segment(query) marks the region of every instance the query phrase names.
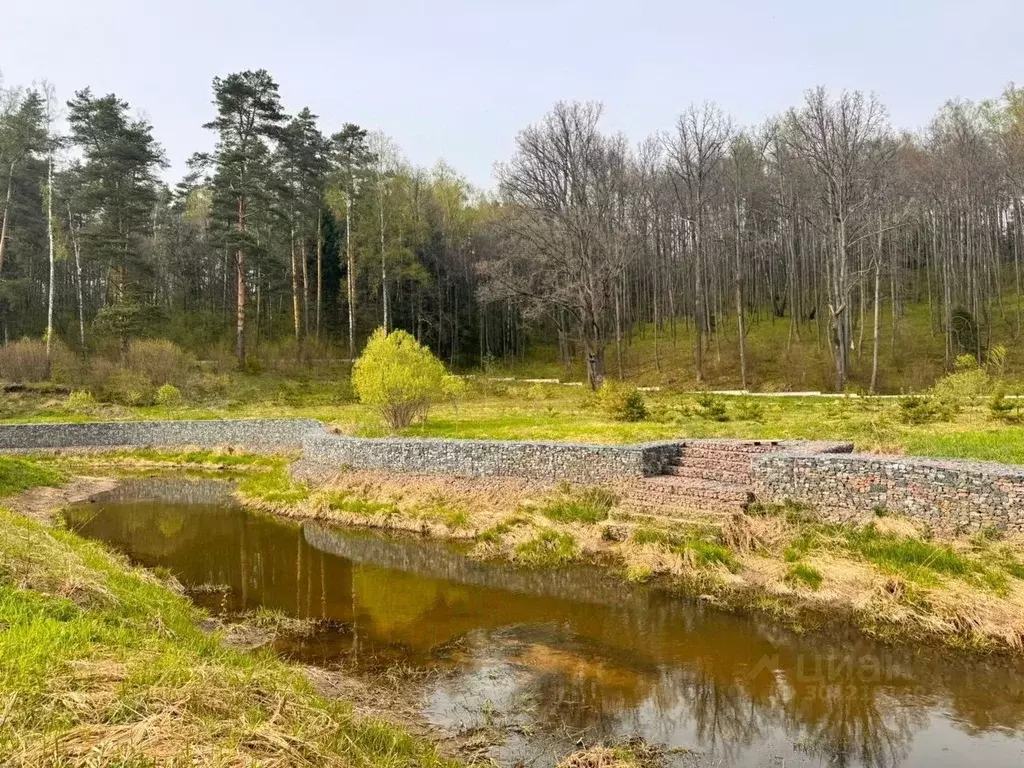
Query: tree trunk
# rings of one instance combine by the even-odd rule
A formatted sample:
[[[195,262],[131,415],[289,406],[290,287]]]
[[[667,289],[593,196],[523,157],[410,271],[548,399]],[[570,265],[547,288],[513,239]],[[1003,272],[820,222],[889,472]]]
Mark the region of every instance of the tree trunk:
[[[246,301],[245,266],[245,254],[243,248],[239,248],[236,253],[236,355],[239,369],[244,371],[246,363],[245,327]],[[245,203],[243,198],[238,200],[238,213],[237,230],[240,235],[245,235]]]
[[[320,337],[322,309],[323,277],[323,212],[321,207],[318,211],[316,245],[316,295],[315,318],[315,329],[317,341]]]
[[[741,379],[741,389],[747,389],[747,377],[745,347],[745,323],[743,303],[742,275],[739,202],[737,197],[734,201],[735,224],[736,228],[735,263],[735,297],[738,327],[738,337]]]
[[[290,258],[292,294],[294,335],[297,345],[300,340],[301,310],[299,294],[298,275],[298,268],[296,255],[294,225],[290,230]]]
[[[77,297],[80,338],[80,343],[84,351],[85,345],[84,318],[82,272],[80,253],[80,246],[79,233],[75,227],[70,202],[67,203],[68,212],[69,230],[71,235],[75,261],[76,281],[75,279]]]
[[[47,221],[49,264],[49,277],[47,311],[46,351],[47,357],[51,357],[52,349],[54,301],[55,277],[55,257],[53,229],[52,187],[53,183],[53,156],[52,148],[48,155],[47,168]]]
[[[874,287],[873,328],[873,341],[872,370],[869,390],[869,394],[876,394],[877,378],[879,363],[880,329],[880,257],[875,264]],[[881,233],[879,233],[879,241],[881,241]]]
[[[0,274],[1,276],[4,263],[5,246],[8,227],[9,211],[12,197],[13,177],[16,163],[12,162],[9,169],[7,188],[5,198],[5,202],[2,217],[2,223],[0,223]]]
[[[347,293],[348,315],[349,357],[354,359],[356,355],[355,344],[355,272],[354,253],[352,248],[351,227],[351,193],[346,198],[346,244],[347,266]]]

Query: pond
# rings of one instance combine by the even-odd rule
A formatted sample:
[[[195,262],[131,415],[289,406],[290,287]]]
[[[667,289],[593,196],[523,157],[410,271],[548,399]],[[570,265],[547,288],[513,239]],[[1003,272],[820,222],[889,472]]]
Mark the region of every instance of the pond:
[[[219,481],[128,480],[113,492],[66,510],[66,522],[83,536],[107,542],[144,566],[168,568],[184,585],[209,587],[195,592],[194,599],[213,614],[228,615],[265,608],[299,618],[323,619],[317,631],[279,641],[278,652],[303,663],[368,670],[390,664],[441,672],[427,677],[416,701],[424,720],[451,731],[472,728],[499,716],[506,738],[489,754],[502,764],[550,765],[577,745],[636,736],[678,750],[670,759],[681,765],[776,766],[1018,766],[1024,764],[1024,670],[1006,660],[958,660],[937,651],[885,647],[854,633],[792,633],[765,617],[741,617],[654,588],[626,586],[594,567],[534,571],[473,560],[458,548],[431,541],[338,530],[317,524],[299,525],[248,512],[232,503],[229,486]]]

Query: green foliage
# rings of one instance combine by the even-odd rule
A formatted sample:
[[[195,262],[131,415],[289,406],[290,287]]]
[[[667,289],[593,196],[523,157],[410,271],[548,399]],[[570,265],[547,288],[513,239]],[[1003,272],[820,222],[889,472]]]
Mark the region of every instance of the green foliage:
[[[382,329],[377,329],[353,367],[352,384],[360,402],[376,407],[391,430],[406,428],[418,419],[425,420],[430,406],[446,398],[453,398],[462,392],[462,382],[447,373],[443,364],[426,347],[421,345],[409,334],[400,330],[388,334]]]
[[[909,395],[899,398],[899,418],[902,423],[910,425],[922,425],[940,421],[947,421],[953,414],[952,407],[935,397],[924,395]]]
[[[696,401],[699,407],[697,413],[698,416],[704,420],[716,422],[727,422],[729,418],[724,400],[719,396],[709,393],[703,393],[697,396]]]
[[[958,357],[954,373],[943,377],[935,384],[930,392],[948,408],[957,410],[965,403],[972,404],[991,393],[993,386],[992,379],[984,369],[980,367],[972,356],[964,355]]]
[[[517,545],[514,551],[514,556],[516,561],[531,567],[549,567],[566,565],[578,559],[580,554],[578,544],[573,536],[567,533],[548,529],[543,531],[537,536]]]
[[[603,412],[614,420],[626,422],[641,422],[647,418],[648,412],[643,394],[634,387],[626,387],[606,379],[595,396],[599,407]]]
[[[183,402],[182,392],[175,386],[171,384],[164,384],[157,389],[156,396],[156,404],[166,408],[174,408],[179,407]]]
[[[1009,355],[1007,347],[1001,344],[996,344],[988,352],[986,356],[986,367],[990,374],[997,377],[1002,377],[1005,373]]]
[[[820,587],[823,581],[823,576],[819,570],[813,567],[803,563],[798,563],[790,565],[784,577],[784,581],[794,586],[801,585],[808,587],[812,590],[817,591]]]
[[[32,461],[7,457],[0,457],[0,497],[13,495],[37,487],[57,487],[66,481],[66,477],[60,472]]]
[[[595,524],[607,519],[611,510],[618,501],[617,496],[608,489],[600,487],[591,487],[575,493],[569,489],[561,490],[556,497],[549,501],[540,509],[540,513],[556,522],[569,523]]]
[[[85,414],[89,414],[95,411],[99,405],[92,393],[86,390],[77,390],[72,391],[65,402],[65,408],[72,413]]]
[[[1007,424],[1019,424],[1024,422],[1024,400],[1017,398],[1010,399],[1006,395],[1004,390],[1000,387],[994,394],[989,402],[988,407],[992,418]]]
[[[116,340],[125,354],[127,354],[131,340],[154,331],[164,317],[158,307],[131,301],[124,301],[102,307],[93,321],[93,330],[98,336]]]
[[[761,404],[753,398],[742,398],[737,402],[735,410],[736,419],[742,421],[762,421],[764,414],[764,410]]]
[[[128,406],[145,406],[152,405],[155,401],[156,392],[148,378],[143,373],[125,368],[115,368],[107,376],[103,385],[102,396],[105,401]]]

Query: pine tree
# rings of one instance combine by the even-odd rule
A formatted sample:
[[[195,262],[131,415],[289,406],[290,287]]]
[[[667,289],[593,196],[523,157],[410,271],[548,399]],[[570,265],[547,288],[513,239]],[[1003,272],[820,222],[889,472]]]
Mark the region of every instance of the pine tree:
[[[245,366],[246,273],[246,253],[255,249],[257,245],[249,224],[253,209],[267,203],[266,181],[269,169],[271,153],[269,141],[281,138],[281,123],[285,120],[276,83],[265,69],[238,73],[213,80],[214,102],[217,108],[217,117],[203,127],[217,131],[218,139],[213,160],[215,171],[213,179],[214,197],[213,215],[223,245],[235,254],[236,288],[236,355],[240,368]]]

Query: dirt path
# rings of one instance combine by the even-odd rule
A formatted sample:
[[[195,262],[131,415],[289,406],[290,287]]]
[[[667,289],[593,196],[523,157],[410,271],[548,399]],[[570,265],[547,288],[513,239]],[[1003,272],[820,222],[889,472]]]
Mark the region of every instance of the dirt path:
[[[51,524],[55,513],[67,505],[85,501],[97,494],[114,489],[119,481],[113,478],[80,476],[74,478],[68,483],[59,487],[38,487],[4,500],[3,505],[14,512],[47,525]]]

